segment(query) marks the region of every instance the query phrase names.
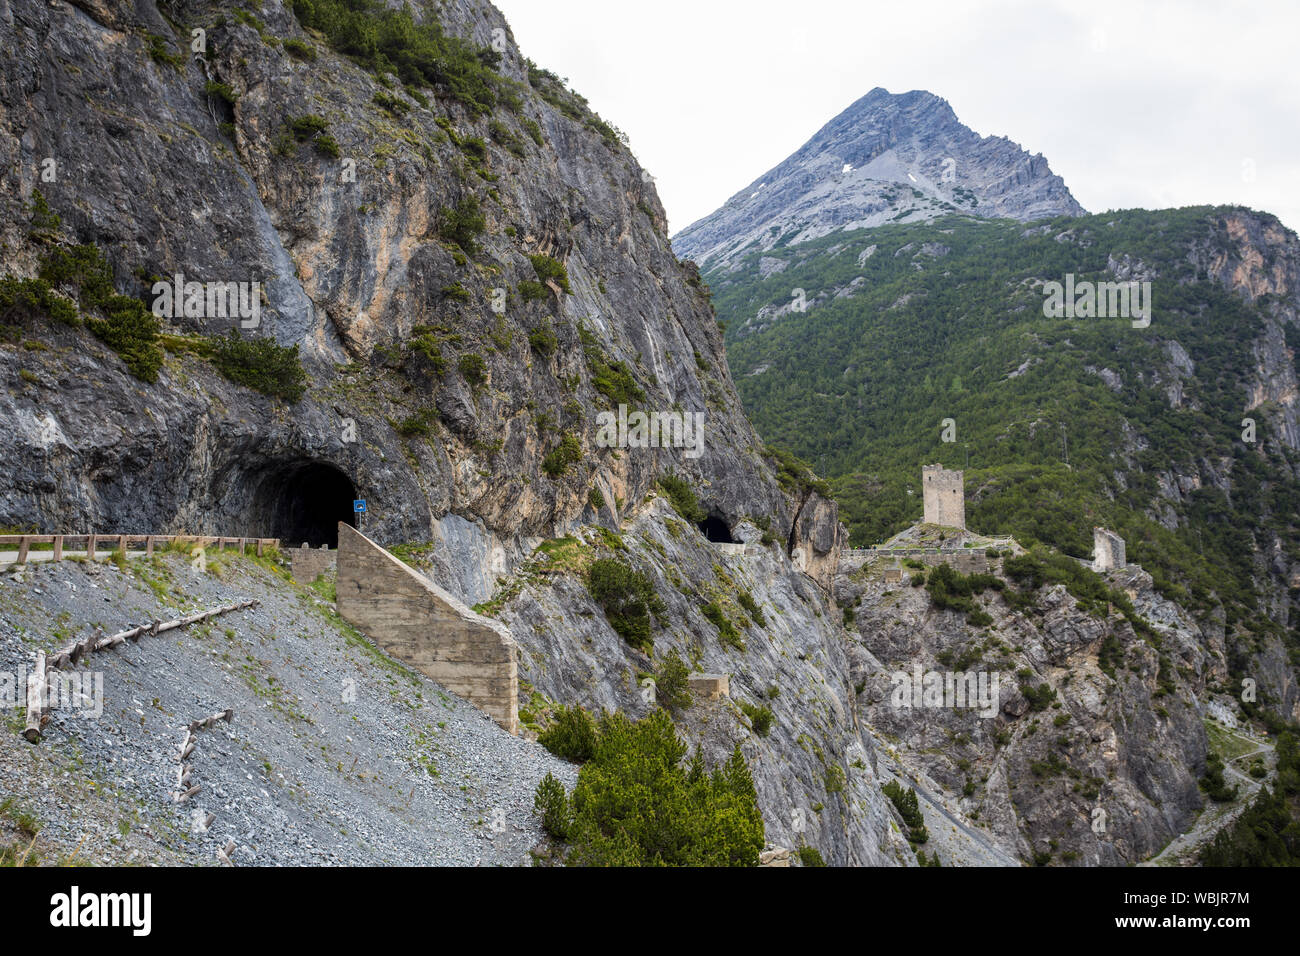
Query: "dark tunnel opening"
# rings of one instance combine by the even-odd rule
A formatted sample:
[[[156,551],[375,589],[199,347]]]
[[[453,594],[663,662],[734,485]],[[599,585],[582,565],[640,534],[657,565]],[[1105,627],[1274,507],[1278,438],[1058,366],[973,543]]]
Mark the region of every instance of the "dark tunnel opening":
[[[719,517],[711,515],[698,524],[701,531],[710,542],[721,543],[736,543],[732,537],[727,523]]]
[[[346,474],[334,466],[323,462],[307,461],[287,465],[264,479],[258,489],[258,510],[267,525],[263,534],[280,539],[282,547],[295,548],[304,543],[317,548],[323,545],[335,548],[338,542],[338,523],[342,521],[354,527],[353,501],[357,496],[354,484]]]

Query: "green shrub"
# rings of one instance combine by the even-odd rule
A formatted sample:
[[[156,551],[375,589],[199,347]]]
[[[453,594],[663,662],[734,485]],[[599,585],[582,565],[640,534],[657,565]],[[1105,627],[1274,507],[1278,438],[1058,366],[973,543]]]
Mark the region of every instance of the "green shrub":
[[[214,364],[223,375],[235,383],[292,403],[299,401],[306,392],[307,376],[299,358],[298,346],[280,346],[271,338],[242,338],[233,328],[225,337],[212,337],[214,352]]]
[[[571,292],[570,288],[567,270],[561,262],[545,255],[530,255],[529,258],[533,266],[539,281],[544,283],[548,280],[552,280],[566,293]]]
[[[328,129],[329,123],[326,119],[317,114],[307,114],[290,120],[287,125],[295,139],[300,142],[305,142]]]
[[[522,141],[510,130],[497,120],[492,120],[489,124],[489,131],[494,141],[518,158],[525,158],[526,154]]]
[[[150,33],[146,35],[148,53],[151,59],[160,64],[169,66],[180,71],[184,68],[185,60],[183,53],[171,53],[168,48],[166,37]]]
[[[1116,679],[1116,667],[1123,661],[1123,648],[1117,636],[1113,633],[1109,633],[1103,640],[1098,653],[1098,663],[1101,670],[1112,679]]]
[[[22,279],[11,276],[0,277],[0,326],[12,324],[25,325],[39,318],[53,319],[67,325],[78,325],[80,320],[75,302],[54,291],[44,279]]]
[[[897,781],[890,780],[881,789],[890,799],[902,817],[908,829],[907,838],[914,847],[926,843],[928,839],[928,833],[915,791],[911,789],[904,790]]]
[[[411,331],[417,336],[408,343],[412,354],[421,356],[429,362],[437,375],[442,376],[446,369],[446,363],[441,352],[440,341],[436,334],[427,326],[418,326]]]
[[[238,96],[227,83],[211,80],[205,83],[205,94],[209,96],[218,98],[224,102],[229,106],[235,105]]]
[[[589,490],[588,497],[588,504],[594,509],[599,510],[605,507],[606,499],[598,487],[593,487]]]
[[[804,845],[799,847],[797,851],[800,865],[806,867],[825,867],[826,865],[822,856],[817,848]]]
[[[557,478],[566,473],[570,466],[580,461],[582,457],[582,450],[579,440],[571,433],[566,432],[562,438],[560,444],[543,458],[541,465],[542,470],[552,478]]]
[[[548,773],[539,784],[535,795],[534,812],[540,817],[544,831],[554,838],[561,841],[566,840],[569,836],[571,813],[566,792],[562,783],[553,774]]]
[[[1224,777],[1224,761],[1218,754],[1211,752],[1207,756],[1207,764],[1205,773],[1199,781],[1200,788],[1213,800],[1217,802],[1230,802],[1236,799],[1239,789],[1235,786],[1228,787]]]
[[[546,356],[553,354],[557,347],[558,341],[556,334],[548,325],[530,332],[528,340],[531,349],[541,355]]]
[[[126,296],[109,296],[102,306],[106,319],[90,318],[89,323],[91,331],[118,354],[135,377],[147,382],[156,382],[164,358],[159,343],[160,322],[139,300]]]
[[[160,322],[139,299],[117,294],[113,286],[111,268],[99,248],[91,243],[69,247],[54,246],[43,260],[38,279],[6,284],[0,292],[0,309],[6,299],[12,297],[14,314],[31,314],[35,309],[68,324],[76,324],[76,310],[66,300],[54,293],[52,286],[76,285],[81,306],[96,313],[88,316],[88,325],[92,332],[119,355],[133,375],[146,382],[155,382],[164,357],[159,342]]]
[[[29,208],[29,237],[35,241],[48,243],[56,240],[61,230],[61,218],[51,210],[46,199],[40,190],[34,188],[32,202]]]
[[[750,721],[753,731],[760,736],[765,737],[769,735],[774,715],[768,707],[756,705],[742,701],[739,706]]]
[[[677,738],[671,718],[664,710],[658,710],[636,723],[620,712],[601,717],[594,756],[582,767],[568,805],[573,811],[568,823],[569,847],[566,863],[582,866],[756,866],[764,841],[764,829],[752,777],[738,746],[725,764],[709,773],[698,754],[688,766],[683,765],[687,747]],[[553,794],[541,800],[543,808],[556,806]]]
[[[774,466],[778,483],[786,491],[806,496],[813,493],[829,496],[829,487],[827,483],[816,476],[810,464],[791,452],[776,446],[770,445],[765,448],[765,454]]]
[[[330,122],[316,114],[307,114],[290,120],[287,125],[288,131],[296,143],[311,142],[318,152],[336,159],[341,154],[336,140],[327,132]]]
[[[590,595],[602,609],[611,627],[629,644],[645,652],[652,650],[651,617],[663,614],[663,605],[650,578],[613,557],[595,560],[588,571],[587,584]]]
[[[282,42],[283,49],[294,57],[307,62],[315,62],[318,55],[314,46],[296,38],[286,38]]]
[[[693,489],[687,480],[672,473],[667,473],[660,476],[658,480],[659,487],[665,492],[671,505],[680,516],[691,523],[697,524],[705,520],[707,513],[700,504]]]
[[[748,590],[740,590],[737,595],[737,599],[740,605],[757,625],[761,627],[766,625],[766,619],[761,609]]]
[[[401,116],[407,113],[411,106],[399,97],[384,90],[379,90],[374,93],[371,101],[394,116]]]
[[[483,233],[486,227],[486,219],[482,212],[480,202],[477,196],[470,194],[460,200],[454,208],[442,208],[439,218],[439,234],[441,238],[458,246],[466,255],[473,256],[477,251],[477,236]]]
[[[689,708],[692,702],[692,697],[689,685],[689,668],[674,648],[663,659],[655,675],[656,700],[658,704],[673,713],[681,712]]]
[[[628,366],[620,360],[610,361],[606,356],[605,350],[593,334],[579,322],[579,336],[592,377],[592,386],[599,393],[603,395],[614,405],[625,404],[630,406],[645,400],[645,395]]]
[[[477,165],[485,163],[488,158],[488,151],[486,142],[480,137],[476,136],[462,137],[457,144],[462,151]]]
[[[725,613],[717,602],[713,601],[701,606],[701,613],[718,628],[720,640],[725,644],[741,651],[745,650],[746,645],[738,630],[726,616]]]
[[[549,288],[543,283],[531,280],[523,280],[519,283],[518,291],[525,302],[540,301],[545,300],[550,296],[551,292]]]
[[[406,5],[391,10],[380,0],[293,0],[293,10],[302,26],[322,32],[331,47],[381,76],[392,71],[408,87],[430,86],[480,116],[489,113],[497,104],[518,105],[518,99],[510,95],[507,82],[493,71],[501,57],[496,51],[453,36],[446,36],[435,14],[422,16],[419,23]]]
[[[427,437],[434,433],[435,425],[429,412],[425,411],[413,414],[399,422],[396,427],[397,432],[405,437]]]
[[[474,353],[466,353],[458,359],[457,368],[463,378],[473,387],[478,387],[485,383],[487,374],[486,363],[482,357]]]
[[[592,758],[595,749],[596,735],[596,725],[590,714],[579,705],[571,707],[559,707],[550,726],[538,736],[538,742],[556,756],[574,763],[582,763]]]
[[[1046,709],[1057,696],[1056,690],[1046,683],[1034,686],[1022,681],[1020,688],[1022,694],[1030,704],[1031,711],[1037,712]]]

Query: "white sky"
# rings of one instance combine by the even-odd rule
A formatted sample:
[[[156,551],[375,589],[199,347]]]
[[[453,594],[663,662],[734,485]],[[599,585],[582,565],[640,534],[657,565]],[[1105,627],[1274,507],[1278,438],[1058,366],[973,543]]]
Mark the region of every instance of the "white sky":
[[[674,233],[709,212],[802,145],[823,124],[876,85],[895,93],[924,88],[948,100],[960,121],[982,135],[1005,135],[1032,153],[1041,152],[1088,211],[1239,202],[1277,215],[1288,227],[1300,230],[1300,4],[1293,0],[1148,0],[915,0],[899,3],[852,0],[492,0],[506,17],[524,54],[569,81],[605,119],[628,133],[632,148],[655,180]]]

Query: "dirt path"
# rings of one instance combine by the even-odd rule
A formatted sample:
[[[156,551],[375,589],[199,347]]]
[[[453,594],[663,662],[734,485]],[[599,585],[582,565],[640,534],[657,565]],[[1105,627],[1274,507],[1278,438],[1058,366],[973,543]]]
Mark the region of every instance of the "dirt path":
[[[1262,787],[1272,780],[1275,770],[1274,746],[1251,735],[1239,732],[1224,731],[1230,736],[1253,747],[1250,751],[1225,759],[1225,779],[1239,788],[1238,798],[1230,803],[1220,804],[1207,800],[1207,805],[1191,829],[1172,840],[1161,852],[1138,866],[1193,866],[1201,848],[1226,827],[1231,826],[1244,809],[1251,804]],[[1261,780],[1257,780],[1242,772],[1234,764],[1266,753],[1265,762],[1269,774]]]

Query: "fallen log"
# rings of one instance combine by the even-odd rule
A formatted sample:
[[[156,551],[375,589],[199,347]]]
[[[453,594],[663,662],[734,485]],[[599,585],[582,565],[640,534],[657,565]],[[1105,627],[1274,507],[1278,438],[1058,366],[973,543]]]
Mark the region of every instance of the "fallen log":
[[[33,744],[40,739],[41,733],[43,711],[46,698],[46,682],[45,653],[38,650],[34,672],[28,675],[26,707],[26,726],[22,735]]]
[[[71,645],[49,658],[45,668],[47,672],[78,664],[89,653],[113,648],[127,641],[134,641],[147,634],[154,635],[180,627],[187,626],[220,615],[257,606],[258,600],[252,599],[222,606],[163,623],[157,620],[122,631],[104,638],[102,630],[96,630],[93,636]]]

